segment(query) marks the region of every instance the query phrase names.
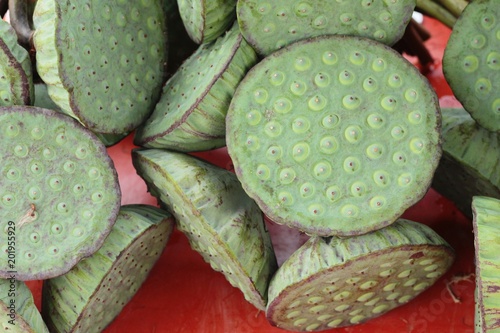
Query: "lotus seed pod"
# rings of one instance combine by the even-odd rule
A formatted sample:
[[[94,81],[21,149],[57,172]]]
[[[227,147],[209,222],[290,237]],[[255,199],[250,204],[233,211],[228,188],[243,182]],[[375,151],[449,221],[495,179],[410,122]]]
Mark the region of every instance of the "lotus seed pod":
[[[411,221],[401,219],[390,226],[367,234],[345,238],[332,237],[328,238],[312,237],[283,263],[272,279],[269,288],[269,300],[266,312],[267,318],[272,325],[286,330],[297,331],[317,331],[359,324],[381,315],[408,302],[435,283],[450,267],[454,259],[454,251],[440,236],[427,226]]]
[[[129,133],[145,120],[152,111],[159,97],[166,73],[165,64],[167,57],[166,46],[167,42],[166,24],[161,1],[146,0],[137,2],[132,5],[129,1],[118,0],[108,1],[86,0],[78,4],[53,0],[42,0],[37,2],[33,18],[35,29],[33,40],[36,50],[37,69],[40,76],[47,85],[49,94],[62,111],[78,120],[91,130],[102,135],[119,135]]]
[[[213,41],[220,36],[232,25],[235,20],[236,15],[235,10],[237,0],[177,0],[180,15],[188,34],[193,41],[198,44],[208,43]]]
[[[135,204],[122,206],[117,220],[101,248],[90,257],[81,261],[67,273],[63,275],[44,282],[42,293],[42,315],[52,333],[67,332],[97,333],[103,331],[121,311],[138,290],[159,258],[164,249],[173,230],[174,224],[173,218],[169,213],[153,206]]]
[[[444,52],[442,63],[444,76],[455,96],[478,124],[491,131],[500,131],[500,98],[495,88],[500,84],[500,19],[500,7],[497,0],[477,0],[469,3],[455,23]]]
[[[236,87],[249,69],[257,62],[257,57],[253,49],[248,45],[239,32],[236,24],[229,32],[212,43],[201,45],[194,54],[190,56],[169,80],[164,87],[162,96],[153,113],[137,131],[135,135],[135,144],[150,148],[165,148],[178,151],[202,151],[221,147],[225,145],[225,116]]]
[[[269,1],[265,0],[237,0],[237,19],[243,35],[258,53],[265,56],[293,42],[311,37],[330,34],[359,36],[369,38],[388,45],[392,45],[402,38],[404,31],[410,20],[416,4],[415,0],[328,0],[310,0],[290,2],[286,0]]]
[[[186,235],[192,248],[201,254],[205,261],[209,263],[214,270],[221,272],[232,285],[241,290],[246,300],[259,309],[265,310],[268,283],[277,266],[272,244],[263,219],[263,214],[253,200],[246,195],[235,175],[229,171],[210,164],[186,154],[157,149],[137,149],[132,152],[132,160],[138,174],[145,180],[149,190],[175,216],[178,229]]]
[[[16,280],[14,276],[6,279],[0,279],[0,329],[5,332],[22,333],[49,333],[47,328],[35,304],[31,291],[24,282]]]
[[[498,313],[500,310],[498,299],[500,295],[498,272],[500,265],[498,254],[500,250],[500,245],[498,242],[498,233],[500,229],[500,199],[483,196],[474,196],[472,202],[474,239],[475,251],[476,275],[476,306],[477,311],[475,316],[476,326],[475,333],[492,333],[500,331],[500,324],[498,320]]]
[[[16,33],[9,23],[0,19],[0,106],[23,105],[32,105],[34,98],[34,93],[32,69],[31,61],[28,52],[22,47],[18,45]]]
[[[478,195],[500,198],[500,134],[486,130],[476,122],[464,108],[442,108],[443,126],[442,130],[443,144],[443,153],[432,182],[432,187],[455,204],[458,209],[468,217],[472,218],[471,204],[473,196]]]
[[[2,253],[15,251],[17,280],[33,280],[50,278],[65,273],[81,259],[90,255],[100,247],[115,221],[118,213],[121,197],[117,174],[114,165],[103,144],[89,131],[72,118],[52,110],[28,106],[0,107],[0,141],[4,143],[0,151],[4,161],[1,168],[0,185],[0,244]],[[11,268],[6,261],[0,264],[0,277],[5,278],[10,276]],[[6,240],[9,236],[15,238],[15,248],[11,248]]]
[[[296,42],[266,57],[249,71],[238,87],[231,102],[226,121],[226,144],[238,177],[247,193],[274,222],[299,229],[309,234],[325,236],[362,234],[391,224],[409,207],[422,198],[428,189],[434,172],[441,155],[440,140],[440,113],[435,91],[417,69],[396,52],[383,44],[365,38],[329,35]]]

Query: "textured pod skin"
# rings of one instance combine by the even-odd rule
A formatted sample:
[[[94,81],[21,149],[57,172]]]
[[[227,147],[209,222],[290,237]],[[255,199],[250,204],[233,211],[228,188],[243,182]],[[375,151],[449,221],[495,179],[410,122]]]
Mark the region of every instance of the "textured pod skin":
[[[101,248],[90,257],[83,260],[64,275],[44,281],[42,296],[42,314],[51,332],[68,332],[97,333],[102,331],[119,314],[122,309],[135,294],[146,279],[150,271],[159,258],[164,249],[173,230],[174,224],[174,219],[169,213],[153,206],[132,204],[121,207],[119,216],[111,232]]]
[[[6,240],[10,231],[14,233],[16,245],[16,279],[23,280],[45,279],[65,273],[80,260],[96,251],[103,243],[117,217],[121,196],[116,169],[104,146],[95,135],[73,119],[56,111],[29,106],[13,106],[0,108],[0,141],[6,144],[0,149],[0,154],[4,160],[1,168],[0,185],[1,192],[0,197],[0,241],[1,251],[7,252],[9,248]],[[0,276],[4,278],[10,276],[7,262],[0,264]]]
[[[478,195],[500,198],[500,157],[499,153],[500,145],[500,136],[496,133],[487,130],[476,122],[464,108],[442,108],[443,128],[442,132],[443,140],[443,154],[432,182],[432,187],[444,196],[451,200],[467,217],[472,218],[471,204],[473,196]]]
[[[22,47],[18,45],[16,33],[7,21],[0,20],[0,106],[23,105],[32,105],[34,98],[34,92],[31,61],[28,52]]]
[[[0,326],[2,330],[12,333],[49,333],[47,328],[35,304],[31,291],[24,282],[8,279],[0,279]],[[14,306],[14,312],[10,311]]]
[[[473,223],[475,252],[476,274],[476,307],[477,311],[475,317],[476,324],[475,333],[492,333],[500,331],[500,322],[498,316],[500,309],[498,302],[500,295],[500,291],[498,273],[500,266],[498,255],[500,248],[499,244],[497,240],[500,223],[500,200],[494,198],[483,196],[474,196],[471,205],[473,213]]]
[[[401,0],[397,1],[381,0],[314,0],[300,1],[278,0],[273,1],[265,0],[237,0],[237,19],[243,35],[258,53],[265,56],[291,43],[299,40],[317,36],[330,34],[360,36],[373,39],[384,44],[391,45],[395,44],[403,35],[405,28],[408,24],[416,4],[415,0]]]
[[[498,32],[500,25],[500,7],[497,0],[476,0],[469,3],[455,23],[444,52],[442,63],[444,76],[454,94],[463,106],[480,125],[491,131],[500,131],[500,101],[497,88],[500,82],[500,36]]]
[[[407,220],[400,219],[390,226],[364,235],[345,238],[330,238],[312,237],[283,263],[271,281],[269,288],[269,300],[266,315],[271,324],[283,329],[293,331],[319,331],[332,328],[355,325],[381,315],[392,309],[408,302],[429,287],[448,270],[454,259],[454,251],[443,239],[427,226]]]
[[[246,73],[257,61],[257,55],[240,34],[237,24],[228,32],[212,43],[201,45],[194,54],[190,56],[167,82],[163,89],[163,94],[152,115],[138,128],[133,141],[138,145],[150,148],[164,148],[172,150],[186,152],[207,150],[221,147],[225,145],[225,119],[230,102],[237,86]]]
[[[235,10],[236,4],[236,0],[177,0],[180,15],[190,38],[197,44],[210,43],[223,34],[234,22],[236,15]]]
[[[167,38],[165,17],[161,1],[149,0],[136,2],[132,7],[128,1],[118,0],[109,1],[87,0],[77,4],[67,1],[43,0],[37,2],[33,18],[35,29],[33,41],[37,51],[36,56],[38,74],[48,86],[49,94],[62,111],[78,120],[87,127],[96,133],[118,135],[129,133],[143,122],[152,111],[160,95],[166,74],[167,48]]]
[[[247,193],[257,202],[266,215],[275,222],[299,229],[307,233],[321,236],[362,234],[388,225],[396,220],[405,210],[423,197],[430,185],[433,174],[441,156],[441,115],[435,91],[417,69],[389,47],[366,38],[329,35],[298,41],[266,57],[251,69],[239,85],[231,102],[226,119],[226,144],[238,177]]]
[[[262,213],[254,201],[247,196],[234,174],[186,154],[157,149],[137,149],[132,152],[132,160],[137,172],[145,181],[151,194],[158,198],[176,218],[177,226],[187,237],[192,248],[201,254],[214,270],[222,272],[230,283],[241,290],[248,301],[262,311],[265,307],[269,280],[276,269],[276,260],[269,235],[265,227]]]

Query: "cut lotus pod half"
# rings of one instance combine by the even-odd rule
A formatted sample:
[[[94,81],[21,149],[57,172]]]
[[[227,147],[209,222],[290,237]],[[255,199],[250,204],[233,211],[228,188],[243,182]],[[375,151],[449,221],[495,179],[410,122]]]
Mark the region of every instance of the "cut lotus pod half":
[[[331,34],[359,36],[369,38],[388,45],[392,45],[402,38],[405,28],[409,23],[416,4],[415,0],[401,0],[397,1],[383,0],[355,0],[331,1],[317,0],[297,1],[290,3],[286,0],[269,1],[265,0],[237,0],[237,19],[243,35],[258,53],[265,56],[293,42],[311,37]]]
[[[470,2],[464,10],[454,25],[445,49],[442,62],[444,76],[457,99],[461,102],[463,106],[480,125],[491,131],[500,131],[500,98],[495,88],[500,84],[500,35],[499,31],[500,25],[500,7],[497,0],[481,0]]]
[[[265,316],[273,326],[292,331],[317,331],[360,324],[385,313],[408,302],[434,284],[450,267],[454,259],[454,252],[447,242],[426,225],[406,220],[400,219],[392,225],[365,235],[344,238],[332,237],[328,238],[312,237],[283,263],[271,281],[269,288],[269,300]]]
[[[198,44],[210,43],[223,34],[226,30],[230,28],[236,17],[235,9],[237,0],[219,0],[215,1],[209,0],[177,0],[178,9],[185,28],[188,34],[193,41]]]
[[[442,195],[451,200],[460,211],[468,217],[472,219],[472,211],[471,206],[473,195],[487,196],[500,199],[500,134],[492,132],[479,125],[464,108],[442,108],[442,121],[443,153],[432,182],[432,187]]]
[[[36,5],[33,19],[35,29],[33,40],[36,50],[37,69],[40,76],[47,85],[49,94],[62,111],[78,120],[92,131],[105,135],[120,135],[130,132],[142,123],[152,111],[160,95],[166,74],[167,46],[166,24],[161,1],[146,0],[133,4],[119,0],[107,1],[87,0],[78,4],[53,0],[39,0]]]
[[[44,281],[42,293],[42,315],[51,332],[70,332],[95,333],[102,332],[113,320],[136,293],[161,255],[169,239],[174,227],[174,220],[170,213],[153,206],[138,204],[122,205],[118,218],[109,235],[101,248],[90,257],[81,261],[67,273],[61,276]]]
[[[15,272],[11,276],[5,279],[0,279],[0,329],[5,332],[20,333],[49,333],[49,332],[35,304],[31,291],[25,283],[16,279]]]
[[[28,53],[23,47],[18,44],[16,33],[9,23],[0,19],[0,106],[23,105],[32,105],[34,101],[34,96],[33,75],[31,61]]]
[[[474,239],[475,251],[476,275],[476,288],[475,292],[476,302],[476,313],[475,318],[476,326],[475,333],[491,333],[500,331],[500,323],[498,319],[498,314],[500,310],[500,306],[498,300],[500,297],[500,280],[498,273],[500,266],[500,259],[497,257],[500,250],[500,245],[498,241],[498,234],[500,230],[500,199],[484,196],[474,196],[472,202]]]
[[[231,172],[213,165],[187,154],[157,149],[137,149],[132,152],[132,160],[137,172],[145,181],[150,192],[172,212],[176,219],[178,229],[186,235],[192,248],[201,254],[205,261],[209,263],[214,270],[221,272],[232,285],[241,290],[246,300],[259,309],[265,309],[268,283],[277,266],[270,236],[266,228],[262,213],[254,201],[247,196],[235,175]]]
[[[249,71],[238,87],[231,102],[226,121],[226,144],[238,177],[247,193],[256,201],[267,216],[275,222],[299,229],[309,234],[322,236],[362,234],[391,224],[409,207],[421,199],[427,191],[441,155],[440,138],[441,119],[437,96],[426,78],[421,75],[415,67],[388,46],[366,38],[329,35],[298,41],[266,57]]]
[[[166,148],[172,150],[188,152],[208,150],[225,146],[225,119],[228,108],[236,88],[249,69],[257,62],[257,55],[240,34],[238,26],[234,25],[230,31],[212,43],[201,45],[194,54],[189,57],[169,80],[164,87],[162,96],[153,113],[135,133],[135,144],[151,148]]]
[[[0,107],[0,141],[4,143],[0,151],[0,155],[4,160],[1,168],[0,185],[0,205],[1,209],[0,232],[4,238],[14,231],[16,240],[16,277],[20,280],[33,280],[50,278],[65,273],[81,259],[92,254],[100,247],[115,221],[118,213],[121,197],[117,174],[113,163],[104,146],[93,133],[71,118],[56,111],[30,106]],[[0,266],[0,277],[8,277],[11,270],[6,260]],[[9,249],[7,242],[2,242],[0,251],[8,253]]]

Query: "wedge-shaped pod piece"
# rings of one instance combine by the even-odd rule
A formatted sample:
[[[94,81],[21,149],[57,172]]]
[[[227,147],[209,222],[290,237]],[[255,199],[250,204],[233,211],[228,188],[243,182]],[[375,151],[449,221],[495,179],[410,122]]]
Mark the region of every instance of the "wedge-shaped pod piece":
[[[358,324],[379,316],[401,305],[405,304],[432,285],[448,270],[454,259],[454,252],[447,242],[426,225],[406,220],[400,219],[392,225],[364,235],[344,238],[333,237],[329,238],[313,237],[287,259],[272,278],[269,288],[269,301],[267,306],[266,315],[271,324],[280,328],[293,331],[316,331]]]
[[[405,28],[408,24],[416,4],[415,0],[401,0],[397,1],[381,0],[349,0],[335,1],[313,0],[299,1],[277,0],[273,1],[263,0],[237,0],[237,20],[240,26],[242,33],[249,43],[262,55],[267,55],[293,42],[311,37],[330,34],[360,36],[369,38],[388,45],[392,45],[402,38]]]
[[[491,131],[500,131],[500,97],[496,88],[500,83],[500,7],[497,0],[480,0],[470,2],[465,8],[455,24],[445,48],[442,62],[444,76],[457,99],[461,102],[463,106],[480,125]]]
[[[266,304],[268,283],[277,266],[275,256],[269,234],[266,229],[262,213],[254,201],[247,196],[235,175],[229,171],[210,164],[186,154],[157,149],[137,149],[132,152],[132,160],[137,172],[145,181],[150,192],[170,210],[176,218],[178,229],[185,233],[193,249],[200,253],[214,270],[222,272],[230,283],[241,290],[245,298],[256,307],[263,310]]]
[[[0,155],[3,161],[0,170],[0,251],[9,252],[9,244],[5,239],[13,232],[16,242],[16,275],[19,280],[32,280],[49,278],[65,273],[81,259],[92,254],[100,247],[115,221],[118,213],[121,197],[117,174],[113,163],[104,146],[92,132],[70,117],[52,110],[29,106],[0,107],[0,141],[5,143],[0,149]],[[11,270],[6,260],[0,264],[0,277],[8,277]]]
[[[49,94],[62,111],[75,118],[94,132],[106,135],[118,135],[129,133],[145,120],[152,111],[160,95],[166,71],[167,50],[166,23],[161,1],[145,0],[132,3],[119,0],[106,1],[86,0],[77,4],[68,1],[42,0],[37,2],[33,18],[35,29],[33,40],[36,50],[37,69],[40,76],[47,85]]]
[[[214,40],[225,32],[233,23],[236,17],[235,9],[237,0],[177,0],[180,15],[187,31],[191,39],[198,44],[208,43]]]
[[[34,98],[33,78],[31,60],[27,51],[18,44],[16,33],[9,23],[0,19],[0,106],[23,105],[32,105]]]
[[[201,45],[194,54],[189,57],[169,80],[164,87],[162,96],[153,113],[137,131],[135,135],[135,144],[151,148],[165,148],[178,151],[199,151],[222,147],[225,143],[225,119],[228,108],[236,88],[249,69],[257,62],[257,56],[254,51],[242,37],[236,24],[230,31],[212,43]]]
[[[475,316],[476,326],[475,333],[489,333],[500,332],[500,323],[498,319],[498,314],[500,310],[499,300],[500,296],[500,280],[498,273],[500,266],[500,259],[497,257],[500,250],[500,244],[498,241],[498,236],[500,229],[500,199],[483,196],[474,196],[471,205],[473,213],[473,223],[475,252],[476,274],[476,312]]]
[[[435,91],[417,69],[396,52],[383,44],[365,38],[329,35],[317,37],[296,42],[266,57],[252,68],[238,86],[230,105],[226,120],[226,143],[238,177],[244,188],[271,220],[320,236],[361,234],[393,223],[409,207],[422,198],[428,189],[434,172],[441,155],[440,140],[441,117]]]
[[[100,249],[90,257],[81,261],[67,273],[61,276],[44,281],[42,293],[42,314],[51,332],[80,332],[84,333],[101,332],[121,311],[138,290],[159,258],[164,249],[173,230],[174,220],[170,213],[153,206],[133,204],[122,206],[118,218],[109,235]]]
[[[464,108],[442,108],[443,126],[442,130],[443,142],[443,153],[432,182],[432,187],[441,194],[453,202],[459,210],[463,212],[467,217],[472,218],[471,202],[474,195],[487,196],[500,199],[500,134],[486,130],[475,121]]]
[[[15,273],[6,279],[0,279],[0,329],[5,332],[16,333],[49,333],[49,332],[35,304],[31,291],[24,282],[16,280]]]

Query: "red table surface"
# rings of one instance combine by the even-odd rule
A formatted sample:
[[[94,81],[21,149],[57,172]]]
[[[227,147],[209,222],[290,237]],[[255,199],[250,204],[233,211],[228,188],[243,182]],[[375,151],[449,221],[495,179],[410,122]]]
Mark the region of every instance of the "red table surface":
[[[109,333],[138,332],[167,332],[171,333],[192,332],[215,333],[278,333],[286,331],[271,326],[266,320],[264,312],[259,311],[245,300],[241,292],[229,284],[221,273],[213,271],[200,255],[191,249],[185,236],[178,231],[174,231],[161,257],[138,292],[104,332]],[[451,244],[456,252],[456,260],[450,270],[433,286],[408,303],[366,323],[345,328],[323,331],[334,333],[446,333],[472,333],[474,329],[474,247],[471,221],[460,213],[451,202],[431,188],[423,199],[404,213],[403,217],[429,225]],[[121,204],[142,203],[156,205],[156,200],[147,193],[145,183],[136,173],[132,165],[130,151],[134,148],[131,135],[116,146],[109,148],[109,152],[115,163],[123,195]],[[450,33],[449,29],[433,19],[425,18],[424,24],[433,34],[426,44],[436,61],[427,77],[437,91],[442,106],[459,106],[443,76],[441,66],[442,54]],[[307,238],[293,230],[267,221],[279,263],[288,257]],[[226,149],[222,149],[196,154],[222,167],[230,169],[231,165]],[[36,304],[40,307],[42,281],[31,281],[27,283],[34,293]],[[409,58],[414,64],[416,59]]]

